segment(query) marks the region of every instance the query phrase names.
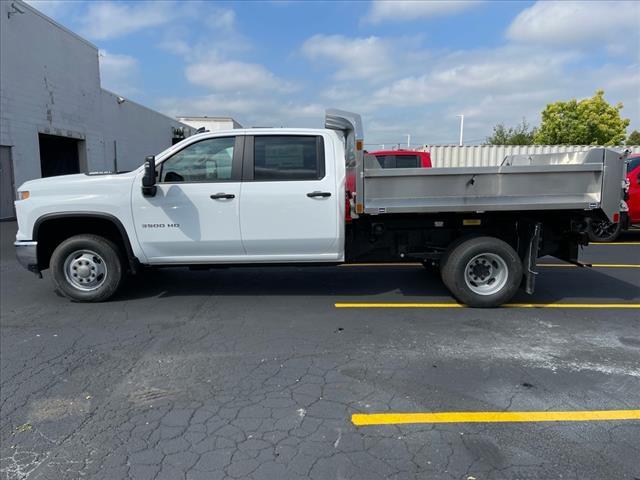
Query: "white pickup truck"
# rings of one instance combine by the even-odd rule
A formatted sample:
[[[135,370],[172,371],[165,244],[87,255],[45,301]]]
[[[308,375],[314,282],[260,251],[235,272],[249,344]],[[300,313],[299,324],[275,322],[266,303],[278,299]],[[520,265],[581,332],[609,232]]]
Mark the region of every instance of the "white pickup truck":
[[[444,283],[458,300],[470,306],[489,307],[507,302],[521,286],[533,293],[536,259],[546,254],[577,263],[578,247],[587,243],[586,231],[591,218],[617,221],[624,204],[624,154],[602,148],[574,155],[507,157],[500,167],[469,168],[385,169],[363,151],[363,126],[358,114],[328,109],[325,129],[249,129],[202,133],[186,139],[154,157],[147,157],[145,165],[129,173],[71,175],[28,181],[19,187],[16,209],[19,227],[15,244],[20,263],[37,274],[50,267],[56,288],[75,301],[105,301],[116,292],[124,276],[147,266],[283,265],[333,265],[351,262],[421,261],[429,268],[439,267]]]

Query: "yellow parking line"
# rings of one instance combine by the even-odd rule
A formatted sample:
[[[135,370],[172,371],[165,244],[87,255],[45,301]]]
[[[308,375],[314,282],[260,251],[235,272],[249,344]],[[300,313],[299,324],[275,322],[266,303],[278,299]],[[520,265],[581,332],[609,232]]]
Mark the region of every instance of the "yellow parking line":
[[[640,410],[597,410],[595,411],[527,411],[505,412],[448,412],[426,413],[391,413],[353,414],[351,418],[352,423],[357,426],[384,425],[410,424],[455,423],[488,423],[521,422],[600,421],[623,420],[640,420]]]
[[[548,308],[571,309],[640,309],[640,303],[600,303],[596,304],[578,303],[511,303],[500,306],[506,308]],[[334,303],[335,308],[468,308],[465,304],[453,303],[368,303]]]
[[[342,264],[338,266],[342,267],[418,267],[423,265],[420,263],[409,262],[405,263],[364,263]],[[640,268],[640,264],[610,264],[592,263],[590,267],[597,268]],[[540,263],[536,266],[545,267],[574,268],[578,267],[577,265],[565,263]]]
[[[380,263],[354,263],[340,264],[339,267],[386,267],[409,266],[414,267],[418,266],[422,266],[422,264],[417,262],[395,262],[397,263],[391,262],[384,262]]]
[[[602,264],[594,263],[589,265],[594,268],[640,268],[640,264]],[[551,263],[541,263],[537,266],[544,267],[556,267],[573,268],[577,268],[578,266],[573,264]]]
[[[466,306],[458,303],[335,303],[335,308],[466,308]]]

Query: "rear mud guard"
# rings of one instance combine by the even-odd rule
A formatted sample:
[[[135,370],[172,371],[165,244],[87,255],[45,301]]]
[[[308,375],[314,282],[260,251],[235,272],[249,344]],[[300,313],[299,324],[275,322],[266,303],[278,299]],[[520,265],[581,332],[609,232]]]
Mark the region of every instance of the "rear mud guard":
[[[536,270],[539,246],[542,230],[542,224],[538,222],[533,225],[531,236],[530,236],[526,252],[526,253],[523,259],[524,284],[526,293],[530,295],[534,293],[535,287],[535,278],[538,273]]]

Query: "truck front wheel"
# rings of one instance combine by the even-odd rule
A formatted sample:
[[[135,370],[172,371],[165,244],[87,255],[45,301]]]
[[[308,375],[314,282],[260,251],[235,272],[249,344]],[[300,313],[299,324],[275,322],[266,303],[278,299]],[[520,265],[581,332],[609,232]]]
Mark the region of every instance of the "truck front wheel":
[[[50,263],[54,283],[60,293],[73,300],[83,302],[98,302],[107,300],[116,292],[123,278],[123,267],[120,253],[118,248],[112,241],[96,235],[84,234],[71,237],[62,242],[53,252]]]
[[[449,290],[460,302],[473,307],[493,307],[498,306],[509,301],[517,291],[522,280],[522,266],[520,258],[512,247],[502,240],[492,237],[477,237],[465,241],[454,247],[452,251],[446,256],[446,260],[441,269],[442,280]]]

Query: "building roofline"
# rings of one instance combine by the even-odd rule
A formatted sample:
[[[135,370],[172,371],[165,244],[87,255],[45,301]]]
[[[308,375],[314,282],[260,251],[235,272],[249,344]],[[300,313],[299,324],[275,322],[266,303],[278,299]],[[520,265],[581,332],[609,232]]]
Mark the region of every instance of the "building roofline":
[[[47,21],[59,29],[79,40],[86,45],[90,47],[98,52],[98,47],[94,44],[84,38],[66,27],[57,22],[36,8],[22,0],[11,0],[20,6],[20,8],[25,8],[31,12],[37,15],[46,21]]]
[[[175,118],[134,101],[119,94],[104,88],[100,87],[102,91],[114,97],[120,97],[124,98],[127,103],[130,103],[138,107],[164,117],[187,128],[193,129],[194,128],[181,122]]]
[[[194,116],[176,115],[176,118],[181,118],[187,120],[227,120],[237,122],[233,117],[219,116]]]

